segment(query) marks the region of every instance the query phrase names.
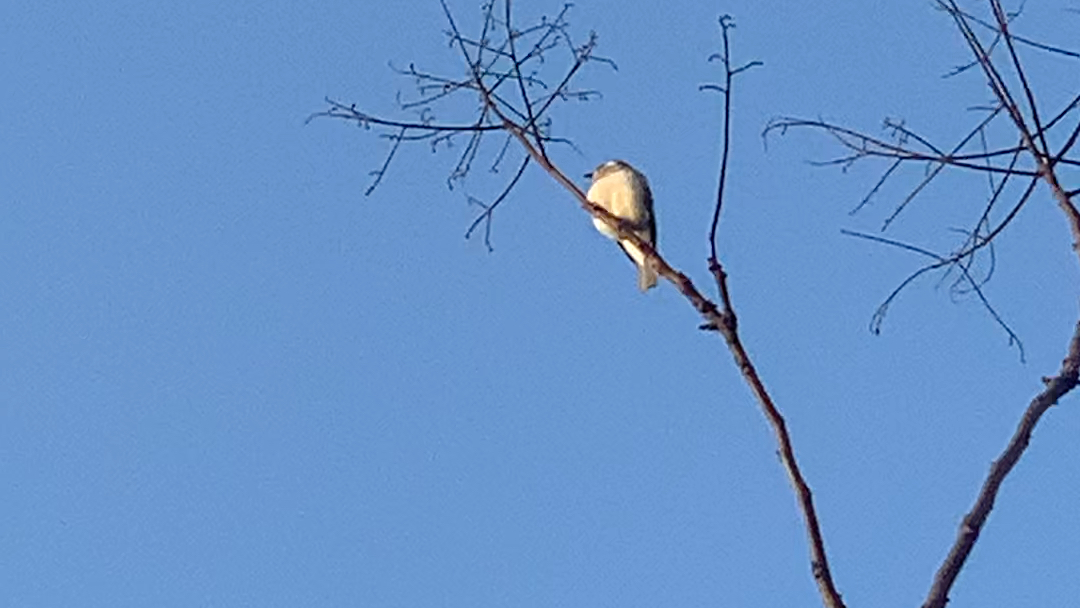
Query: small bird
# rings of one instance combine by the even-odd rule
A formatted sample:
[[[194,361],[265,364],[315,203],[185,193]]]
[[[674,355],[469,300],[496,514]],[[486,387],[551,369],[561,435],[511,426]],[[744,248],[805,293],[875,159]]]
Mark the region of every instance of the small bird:
[[[634,225],[634,234],[655,248],[657,234],[652,195],[644,175],[622,160],[612,160],[599,165],[592,173],[585,175],[593,180],[587,194],[588,200],[603,208],[613,215]],[[648,265],[643,251],[628,240],[621,239],[619,245],[638,269],[638,287],[643,292],[656,286],[658,277],[654,269]],[[593,222],[597,230],[609,238],[616,239],[618,233],[601,220],[594,217]]]

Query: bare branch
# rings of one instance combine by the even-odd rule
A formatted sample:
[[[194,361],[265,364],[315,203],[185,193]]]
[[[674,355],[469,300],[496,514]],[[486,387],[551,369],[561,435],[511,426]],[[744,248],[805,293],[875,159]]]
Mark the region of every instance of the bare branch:
[[[973,548],[993,506],[1003,481],[1018,461],[1028,444],[1035,426],[1043,414],[1064,395],[1076,387],[1080,360],[1080,323],[1078,325],[1068,348],[1068,353],[1057,376],[1046,380],[1047,388],[1032,400],[1008,446],[992,467],[971,511],[966,515],[951,550],[936,575],[924,608],[945,608],[950,591]],[[1009,27],[1009,18],[998,0],[990,0],[999,35],[1008,49],[1012,67],[1018,79],[1036,128],[1034,134],[1028,127],[1008,88],[986,50],[971,30],[968,15],[960,10],[954,1],[938,2],[951,15],[984,73],[995,96],[1007,108],[1021,139],[1024,148],[1035,162],[1039,178],[1049,186],[1070,227],[1074,240],[1074,250],[1080,242],[1080,216],[1069,195],[1061,186],[1054,166],[1065,161],[1064,154],[1076,141],[1072,134],[1059,156],[1051,158],[1046,136],[1049,126],[1040,124],[1035,96],[1018,57]],[[1076,105],[1075,99],[1063,112],[1053,119],[1054,123]],[[1030,194],[1033,184],[1022,198],[1020,205]]]
[[[1010,33],[1011,38],[1015,42],[1053,54],[1080,59],[1080,53],[1056,46],[1050,45]],[[1002,32],[997,25],[984,20],[966,11],[962,11],[964,17],[968,20],[994,32],[999,35],[994,37],[996,42]],[[1013,17],[1018,16],[1019,12],[1009,17],[1008,21],[1011,22]],[[977,66],[977,61],[968,65],[971,67]]]
[[[762,133],[764,138],[774,131],[784,134],[791,128],[810,128],[824,131],[835,138],[840,144],[853,152],[851,155],[827,161],[819,161],[811,163],[818,166],[840,165],[847,166],[863,158],[876,157],[908,161],[939,163],[980,172],[1006,173],[1007,169],[970,162],[1011,153],[1012,148],[985,153],[954,156],[922,152],[902,145],[889,143],[880,139],[854,130],[821,120],[809,120],[790,117],[782,117],[771,120]],[[1036,176],[1038,171],[1022,171],[1013,169],[1013,173],[1021,175]],[[974,131],[960,143],[965,146],[974,135]]]
[[[735,27],[734,21],[730,15],[722,15],[719,20],[723,47],[721,53],[710,56],[708,61],[721,60],[724,68],[724,85],[703,85],[700,90],[716,90],[724,95],[724,120],[722,128],[722,141],[720,167],[720,174],[717,191],[717,197],[708,237],[710,248],[710,265],[718,264],[718,258],[716,246],[716,236],[719,223],[725,189],[730,145],[731,105],[731,91],[734,76],[750,68],[764,65],[759,61],[753,61],[734,69],[730,60],[730,48],[729,31]]]
[[[489,251],[494,251],[490,241],[491,223],[494,210],[504,201],[516,185],[528,166],[530,161],[530,157],[525,157],[521,162],[519,167],[514,176],[502,191],[491,204],[485,204],[478,199],[470,197],[470,202],[483,208],[483,211],[470,226],[464,235],[466,239],[470,238],[475,229],[483,222],[485,229],[484,242]]]
[[[373,115],[350,105],[327,99],[327,109],[311,115],[308,119],[326,117],[353,122],[366,129],[377,128],[387,130],[380,137],[392,143],[379,168],[371,172],[375,179],[365,193],[370,195],[382,181],[403,142],[427,141],[433,151],[461,144],[457,159],[447,177],[447,187],[452,189],[467,177],[479,156],[491,153],[484,136],[493,132],[507,132],[501,119],[508,118],[526,129],[534,144],[546,152],[546,147],[553,144],[574,146],[568,138],[551,136],[552,122],[548,112],[558,100],[588,100],[598,96],[596,91],[570,88],[572,76],[588,61],[611,62],[591,55],[596,42],[595,34],[584,47],[573,47],[566,20],[571,4],[564,5],[558,13],[523,28],[514,25],[511,20],[512,3],[506,1],[497,15],[496,2],[486,2],[482,8],[480,35],[474,39],[462,34],[445,4],[443,8],[449,26],[446,32],[449,42],[460,54],[468,70],[466,77],[450,78],[423,70],[412,63],[403,68],[390,66],[394,72],[413,81],[418,95],[410,100],[398,94],[399,110],[417,113],[418,117],[401,119]],[[435,120],[433,108],[460,93],[481,96],[478,112],[471,119],[459,122]],[[570,49],[574,67],[560,77],[558,85],[551,88],[540,73],[546,53],[564,45]],[[493,154],[492,169],[496,168],[507,153],[511,136],[508,132]],[[494,204],[479,218],[486,223],[486,245],[490,248],[490,213],[500,205]],[[507,198],[510,188],[504,183],[496,200],[500,203]],[[500,110],[496,115],[489,102]],[[477,203],[476,197],[469,197],[470,203]],[[469,228],[470,235],[479,224]]]
[[[982,120],[947,153],[897,120],[885,120],[885,128],[893,135],[894,143],[824,121],[789,118],[774,119],[765,129],[764,136],[773,131],[784,133],[795,126],[825,131],[852,153],[833,160],[813,163],[819,165],[839,165],[845,168],[861,159],[874,157],[891,159],[890,164],[852,212],[861,210],[906,161],[930,162],[929,170],[883,222],[882,230],[887,229],[895,219],[924,188],[949,167],[985,173],[990,180],[992,193],[973,229],[966,231],[968,240],[952,254],[935,257],[943,263],[926,266],[900,284],[878,310],[871,325],[872,331],[878,332],[889,304],[917,276],[938,268],[946,268],[946,275],[954,268],[963,271],[958,281],[968,284],[997,322],[1009,335],[1011,343],[1020,344],[1016,337],[988,303],[980,289],[982,283],[969,275],[977,252],[991,245],[993,241],[1014,218],[1029,198],[1038,180],[1045,180],[1047,168],[1057,163],[1066,164],[1071,160],[1060,154],[1052,158],[1034,146],[1035,139],[1045,143],[1047,132],[1080,104],[1080,95],[1045,125],[1037,118],[1032,119],[1038,125],[1034,134],[1028,131],[1025,123],[995,67],[985,68],[993,90],[1005,92]],[[985,139],[986,129],[1004,110],[1021,133],[1021,145],[989,150]],[[990,230],[989,215],[1012,177],[1028,177],[1027,187],[1005,219]],[[1035,169],[1018,168],[1019,155],[1024,150],[1033,152]],[[965,36],[977,57],[989,58],[969,29]],[[982,146],[981,151],[969,154],[962,151],[977,137]],[[1010,48],[1008,27],[1004,23],[997,28],[1004,33],[1001,38],[1003,46]],[[1026,94],[1030,108],[1035,108],[1034,94]],[[1076,141],[1071,136],[1062,149],[1067,151]],[[1008,157],[1008,164],[1000,165],[994,161],[1000,157]],[[1004,21],[1008,18],[999,10],[997,19]],[[1000,184],[994,185],[994,175],[1002,176]],[[1014,69],[1021,70],[1018,59],[1014,59]],[[965,293],[968,289],[957,289],[954,293]],[[896,243],[883,238],[881,242]],[[1037,117],[1038,110],[1030,110]]]
[[[1080,323],[1078,323],[1069,345],[1067,354],[1057,375],[1043,379],[1047,387],[1033,399],[1024,413],[1013,436],[999,458],[995,460],[972,508],[964,517],[956,541],[936,575],[927,599],[922,608],[945,608],[948,601],[948,594],[974,546],[992,509],[1001,486],[1028,446],[1035,427],[1046,411],[1077,386],[1080,367]]]
[[[876,242],[913,252],[934,259],[934,262],[920,268],[909,276],[896,287],[876,310],[871,320],[870,329],[872,333],[879,334],[889,307],[904,289],[919,277],[928,272],[945,267],[957,267],[984,307],[995,321],[1009,336],[1009,344],[1018,346],[1021,362],[1025,360],[1024,348],[1021,340],[996,311],[982,292],[981,283],[970,274],[968,267],[959,262],[970,254],[962,252],[949,257],[944,257],[923,248],[884,237],[846,230],[841,230],[842,234]],[[991,240],[985,240],[980,246],[988,245]]]
[[[952,292],[974,294],[1024,357],[1021,341],[988,302],[982,289],[992,273],[995,260],[993,243],[1031,198],[1038,184],[1046,183],[1069,225],[1078,257],[1080,253],[1080,214],[1072,200],[1080,189],[1064,190],[1054,169],[1059,166],[1080,166],[1080,160],[1067,156],[1080,138],[1080,124],[1071,127],[1057,153],[1050,152],[1051,131],[1064,125],[1065,116],[1074,116],[1080,106],[1079,94],[1049,121],[1043,121],[1036,94],[1016,48],[1020,44],[1076,58],[1079,54],[1019,38],[1010,31],[1015,14],[1006,13],[999,0],[988,0],[993,22],[983,21],[960,9],[955,0],[938,0],[938,6],[948,13],[971,51],[973,61],[952,71],[951,76],[975,67],[981,70],[996,101],[990,113],[946,154],[931,142],[900,123],[885,121],[895,141],[886,141],[822,120],[776,119],[767,126],[762,136],[796,127],[816,129],[834,138],[847,152],[841,157],[817,164],[847,167],[864,158],[885,158],[891,162],[854,210],[862,210],[906,162],[930,162],[930,172],[911,190],[885,222],[883,229],[945,168],[954,168],[986,174],[991,192],[981,214],[959,248],[950,255],[941,255],[923,248],[874,235],[843,231],[847,234],[913,252],[933,260],[904,279],[881,304],[871,320],[871,331],[878,333],[890,305],[906,287],[925,274],[938,269],[958,273]],[[1032,402],[1008,447],[993,467],[946,560],[940,568],[924,608],[944,608],[948,594],[975,543],[1003,481],[1021,455],[1038,420],[1050,405],[1075,387],[1080,366],[1080,328],[1079,324],[1060,372]],[[989,125],[1000,114],[1008,117],[1020,143],[991,150],[986,137]],[[994,225],[990,219],[1007,186],[1018,178],[1026,184],[1005,217]],[[989,253],[991,268],[981,280],[972,274],[976,255],[985,249]],[[973,23],[992,31],[992,38],[987,44],[980,40],[973,28]],[[991,57],[995,48],[1003,49],[1007,59],[997,66]],[[963,151],[972,140],[982,145],[976,154]],[[1015,97],[1023,99],[1023,110]]]
[[[330,105],[330,109],[320,112],[314,113],[307,118],[306,123],[316,118],[323,117],[337,118],[357,122],[359,126],[366,127],[373,125],[385,126],[415,130],[446,132],[497,131],[502,129],[498,126],[492,125],[443,125],[426,122],[415,122],[391,120],[379,118],[356,109],[355,104],[348,105],[326,98],[326,103]]]
[[[814,505],[811,491],[799,467],[785,420],[773,401],[742,343],[738,328],[738,319],[732,301],[725,271],[717,254],[717,232],[724,200],[730,145],[732,91],[734,76],[761,63],[753,61],[736,68],[731,63],[729,31],[736,26],[729,14],[719,18],[723,51],[708,58],[721,61],[724,68],[724,85],[705,85],[705,90],[716,90],[724,95],[720,166],[715,207],[708,236],[710,254],[707,263],[716,284],[722,308],[719,322],[706,323],[703,328],[717,331],[722,335],[737,366],[754,395],[773,430],[779,450],[780,458],[799,503],[808,537],[811,556],[811,569],[824,604],[829,608],[843,608],[844,604],[832,578],[820,525]]]
[[[370,195],[373,190],[377,187],[386,173],[388,167],[403,140],[404,135],[407,131],[407,127],[402,127],[398,134],[392,137],[394,143],[386,157],[382,166],[371,173],[375,176],[375,179],[365,192],[365,196]]]

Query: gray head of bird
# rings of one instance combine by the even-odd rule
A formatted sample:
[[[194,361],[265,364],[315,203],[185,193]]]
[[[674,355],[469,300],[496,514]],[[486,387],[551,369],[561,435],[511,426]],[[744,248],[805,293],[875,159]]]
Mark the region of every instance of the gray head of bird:
[[[599,165],[590,173],[585,174],[585,178],[590,178],[594,182],[608,175],[622,171],[631,171],[635,170],[629,164],[622,160],[616,159],[607,161]]]

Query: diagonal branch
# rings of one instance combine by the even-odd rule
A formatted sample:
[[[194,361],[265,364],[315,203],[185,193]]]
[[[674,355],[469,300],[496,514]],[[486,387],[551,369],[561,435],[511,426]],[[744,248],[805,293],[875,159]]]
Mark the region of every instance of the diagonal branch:
[[[825,606],[829,608],[843,608],[844,604],[832,577],[820,524],[813,501],[812,493],[799,467],[785,420],[769,394],[755,366],[748,355],[738,332],[738,320],[732,301],[726,273],[717,255],[717,231],[723,206],[729,157],[731,122],[731,105],[734,76],[761,63],[756,61],[735,68],[731,63],[729,31],[735,27],[732,17],[726,15],[719,18],[723,50],[709,59],[720,59],[724,68],[724,86],[708,85],[708,89],[723,93],[724,100],[720,166],[716,200],[708,237],[710,252],[707,264],[717,286],[722,308],[722,323],[706,326],[721,333],[736,364],[763,411],[774,433],[782,465],[796,494],[807,533],[811,556],[811,570]]]
[[[923,608],[945,608],[950,591],[971,552],[992,509],[1002,484],[1026,450],[1035,427],[1047,410],[1077,386],[1080,373],[1080,324],[1078,322],[1058,375],[1043,380],[1047,387],[1033,399],[1023,415],[1014,435],[1000,457],[995,461],[971,510],[964,518],[953,546],[937,573]],[[1054,166],[1063,159],[1062,155],[1051,159],[1045,134],[1048,127],[1041,126],[1033,93],[1014,48],[1008,25],[1008,18],[998,0],[989,0],[999,34],[1006,43],[1012,66],[1022,87],[1037,133],[1038,142],[1028,127],[991,58],[972,31],[966,13],[962,12],[953,0],[938,3],[950,13],[967,42],[977,62],[989,79],[991,88],[998,100],[1008,109],[1025,149],[1034,159],[1039,177],[1047,184],[1064,215],[1074,239],[1074,251],[1080,241],[1080,215],[1067,192],[1061,187]],[[1061,154],[1073,144],[1072,136]]]
[[[982,173],[989,179],[991,193],[977,222],[962,245],[953,254],[943,255],[890,239],[859,233],[845,233],[918,253],[934,260],[907,277],[882,303],[870,325],[876,332],[889,305],[901,291],[923,274],[936,269],[956,270],[974,294],[1024,353],[1018,339],[992,308],[982,292],[983,282],[970,274],[977,253],[987,247],[993,263],[993,243],[1030,200],[1038,184],[1045,183],[1069,225],[1076,255],[1080,257],[1080,212],[1073,200],[1080,189],[1065,190],[1055,169],[1060,166],[1079,166],[1080,160],[1066,156],[1080,140],[1080,125],[1065,126],[1065,116],[1075,116],[1080,108],[1079,94],[1047,122],[1042,117],[1035,92],[1017,49],[1018,44],[1076,58],[1079,54],[1021,39],[1012,33],[1010,21],[1016,17],[1005,12],[999,0],[986,0],[993,20],[984,22],[961,9],[955,0],[937,0],[937,5],[950,16],[971,53],[974,61],[955,70],[951,76],[975,67],[981,71],[995,100],[992,112],[947,154],[903,125],[887,122],[895,143],[821,120],[813,121],[790,118],[775,119],[767,127],[764,134],[805,126],[831,135],[846,151],[845,155],[818,165],[837,165],[845,169],[861,159],[886,158],[890,164],[855,210],[861,210],[903,166],[913,161],[930,163],[930,170],[885,222],[885,227],[932,180],[947,167]],[[971,512],[966,516],[951,551],[939,570],[923,608],[944,608],[951,588],[964,565],[991,510],[1002,483],[1022,455],[1037,422],[1050,406],[1076,387],[1080,357],[1080,323],[1058,375],[1046,381],[1047,387],[1029,405],[1013,438],[991,470]],[[1020,144],[990,150],[985,136],[992,120],[1000,114],[1006,117],[1017,136]],[[1007,184],[1016,184],[1016,178],[1025,185],[1009,212],[993,226],[989,214],[1001,200]],[[1056,153],[1051,150],[1052,130],[1065,131],[1064,141]],[[976,135],[983,146],[980,153],[960,153]],[[972,23],[992,31],[992,38],[987,45],[976,34]],[[996,47],[1005,58],[997,65],[991,56]]]
[[[1043,415],[1066,394],[1077,387],[1080,368],[1080,323],[1078,323],[1069,345],[1067,354],[1057,375],[1043,380],[1047,387],[1033,399],[1024,413],[1013,436],[999,458],[995,460],[970,512],[963,518],[957,538],[947,557],[937,573],[927,599],[922,608],[945,608],[950,590],[974,546],[993,507],[1002,483],[1017,463],[1029,444],[1033,431]]]

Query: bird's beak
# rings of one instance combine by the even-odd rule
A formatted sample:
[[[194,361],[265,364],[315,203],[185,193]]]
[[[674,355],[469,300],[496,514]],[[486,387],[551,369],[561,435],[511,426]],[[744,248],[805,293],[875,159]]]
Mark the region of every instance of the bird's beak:
[[[588,179],[592,179],[593,173],[592,172],[584,174],[584,177]]]

